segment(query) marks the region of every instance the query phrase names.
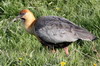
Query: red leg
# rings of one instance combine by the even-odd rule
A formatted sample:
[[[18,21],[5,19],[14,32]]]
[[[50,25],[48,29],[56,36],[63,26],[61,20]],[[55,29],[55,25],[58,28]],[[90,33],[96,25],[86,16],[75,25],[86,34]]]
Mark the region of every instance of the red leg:
[[[64,49],[67,56],[69,55],[68,48],[69,47],[65,47]]]

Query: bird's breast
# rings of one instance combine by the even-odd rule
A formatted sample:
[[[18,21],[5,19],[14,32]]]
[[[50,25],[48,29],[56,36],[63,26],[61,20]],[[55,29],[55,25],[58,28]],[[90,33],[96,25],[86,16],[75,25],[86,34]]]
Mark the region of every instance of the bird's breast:
[[[32,27],[26,28],[26,31],[31,34],[35,35],[35,29],[33,25]]]

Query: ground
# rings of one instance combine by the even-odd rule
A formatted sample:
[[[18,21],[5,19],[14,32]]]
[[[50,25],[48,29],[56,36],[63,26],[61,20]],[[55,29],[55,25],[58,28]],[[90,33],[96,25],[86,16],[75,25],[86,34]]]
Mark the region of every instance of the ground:
[[[67,57],[65,54],[63,49],[57,49],[59,50],[55,53],[53,53],[47,49],[43,47],[39,41],[37,40],[35,36],[29,34],[24,30],[23,25],[22,25],[20,20],[15,23],[11,20],[16,17],[22,9],[30,9],[34,14],[37,18],[41,16],[53,15],[58,16],[64,17],[78,25],[87,29],[99,38],[100,38],[100,0],[0,0],[0,66],[61,66],[60,62],[64,62],[66,63],[65,66],[91,66],[95,65],[99,66],[100,64],[100,41],[99,39],[95,41],[91,42],[87,41],[75,42],[70,45],[69,48],[70,55]]]

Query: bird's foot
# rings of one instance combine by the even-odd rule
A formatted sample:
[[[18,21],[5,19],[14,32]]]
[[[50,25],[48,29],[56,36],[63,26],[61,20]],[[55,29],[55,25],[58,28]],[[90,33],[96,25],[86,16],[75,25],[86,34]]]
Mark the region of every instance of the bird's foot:
[[[68,47],[65,47],[64,49],[67,56],[69,56]]]

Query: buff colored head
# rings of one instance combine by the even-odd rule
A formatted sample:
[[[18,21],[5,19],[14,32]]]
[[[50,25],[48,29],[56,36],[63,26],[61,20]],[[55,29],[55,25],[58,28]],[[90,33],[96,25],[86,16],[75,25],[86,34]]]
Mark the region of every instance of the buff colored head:
[[[30,10],[26,9],[23,10],[19,12],[21,13],[13,20],[14,22],[20,18],[25,22],[28,22],[36,20],[35,19],[35,18],[33,14]]]

